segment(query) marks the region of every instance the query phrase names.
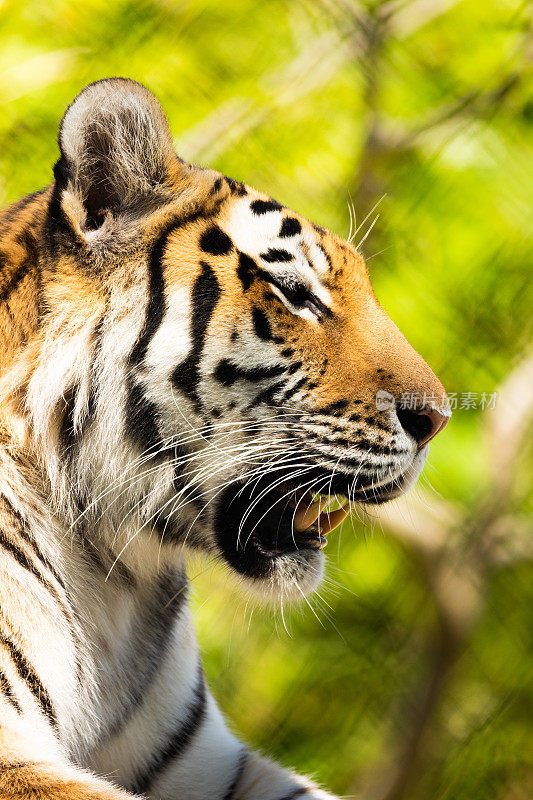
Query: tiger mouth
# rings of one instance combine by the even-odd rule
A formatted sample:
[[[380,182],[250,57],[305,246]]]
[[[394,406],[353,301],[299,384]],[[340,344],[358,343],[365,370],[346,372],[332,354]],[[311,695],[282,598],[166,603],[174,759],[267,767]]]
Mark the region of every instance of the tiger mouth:
[[[351,505],[345,496],[323,494],[315,495],[310,491],[304,491],[296,489],[288,490],[277,488],[275,492],[281,495],[282,501],[286,499],[287,514],[292,517],[292,531],[291,542],[295,549],[323,549],[327,542],[327,535],[340,526],[349,513]],[[277,537],[270,552],[277,554],[287,551],[287,543]],[[328,508],[333,499],[340,504],[340,508],[334,509]]]
[[[356,489],[346,476],[337,476],[327,483],[328,493],[315,494],[311,491],[281,482],[274,483],[266,476],[250,485],[245,483],[234,483],[227,487],[219,501],[215,517],[215,532],[219,550],[225,561],[238,572],[249,577],[264,578],[272,574],[278,561],[286,557],[311,558],[313,553],[326,547],[329,534],[339,527],[348,515],[352,503],[377,504],[386,502],[404,491],[401,479],[375,487],[365,486]]]

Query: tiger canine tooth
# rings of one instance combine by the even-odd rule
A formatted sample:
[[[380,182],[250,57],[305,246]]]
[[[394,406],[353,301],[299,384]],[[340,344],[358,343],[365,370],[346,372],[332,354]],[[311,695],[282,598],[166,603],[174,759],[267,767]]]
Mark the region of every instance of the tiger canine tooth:
[[[318,501],[304,506],[297,509],[293,518],[293,526],[295,531],[302,532],[309,528],[314,523],[321,513],[322,507],[322,501],[318,499]]]
[[[328,534],[333,530],[340,525],[349,513],[349,504],[347,503],[346,505],[334,511],[321,513],[318,519],[318,525],[319,533],[323,536]]]

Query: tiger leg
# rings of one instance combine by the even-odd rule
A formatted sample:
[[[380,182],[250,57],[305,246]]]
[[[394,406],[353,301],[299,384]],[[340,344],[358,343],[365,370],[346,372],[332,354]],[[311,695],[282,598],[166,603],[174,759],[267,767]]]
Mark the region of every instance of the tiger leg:
[[[5,728],[0,726],[0,800],[133,800],[134,796],[117,788],[111,783],[65,763],[36,759],[35,748],[27,744],[20,736]]]

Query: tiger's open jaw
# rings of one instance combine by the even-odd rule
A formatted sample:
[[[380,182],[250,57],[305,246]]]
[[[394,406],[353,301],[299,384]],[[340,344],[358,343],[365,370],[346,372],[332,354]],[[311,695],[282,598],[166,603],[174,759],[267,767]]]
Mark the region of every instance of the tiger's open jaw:
[[[328,510],[329,498],[323,495],[316,497],[309,491],[292,488],[286,484],[276,486],[265,479],[251,485],[236,483],[227,488],[218,506],[215,521],[215,528],[218,548],[224,560],[240,574],[248,578],[274,580],[291,576],[303,580],[305,571],[320,572],[323,558],[321,551],[326,546],[328,534],[338,527],[350,512],[346,500],[341,508]]]
[[[324,557],[322,551],[327,543],[327,538],[347,517],[352,502],[368,505],[379,505],[395,498],[406,492],[418,478],[427,454],[425,447],[414,458],[410,467],[397,477],[358,485],[353,477],[337,473],[325,482],[324,475],[314,484],[324,487],[319,495],[266,475],[249,483],[235,482],[228,486],[219,500],[214,520],[214,528],[218,550],[223,560],[241,576],[263,583],[270,582],[272,595],[280,590],[287,594],[287,584],[296,580],[304,592],[315,588],[321,576]],[[340,507],[331,508],[333,500]]]
[[[279,526],[268,531],[261,525],[262,519],[257,526],[257,534],[264,551],[274,556],[306,549],[318,550],[326,547],[328,534],[340,525],[349,513],[349,502],[343,497],[340,508],[333,510],[329,508],[332,498],[328,495],[321,495],[317,497],[310,491],[292,489],[288,486],[275,488],[271,499],[275,507]],[[290,534],[287,538],[286,520],[290,525]]]

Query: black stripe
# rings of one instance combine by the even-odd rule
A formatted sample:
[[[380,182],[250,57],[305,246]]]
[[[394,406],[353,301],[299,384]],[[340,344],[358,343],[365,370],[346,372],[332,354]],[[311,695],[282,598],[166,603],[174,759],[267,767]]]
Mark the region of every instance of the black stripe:
[[[272,331],[269,319],[263,310],[257,307],[254,307],[252,313],[252,318],[255,332],[258,337],[264,341],[268,341],[273,339]]]
[[[222,186],[223,181],[222,177],[218,177],[214,182],[210,190],[212,194],[215,194],[219,192]]]
[[[128,691],[120,698],[115,711],[115,718],[107,727],[99,742],[99,746],[125,728],[134,712],[142,703],[146,693],[164,661],[164,656],[174,633],[176,620],[186,606],[188,594],[188,583],[185,571],[181,569],[166,572],[159,576],[140,617],[129,636],[129,648],[134,665],[143,664],[143,670],[135,669],[129,677]]]
[[[248,255],[239,251],[239,268],[238,266],[237,274],[243,285],[245,291],[249,289],[253,282],[256,274],[258,270],[256,262]]]
[[[252,382],[256,382],[280,376],[286,372],[285,366],[261,367],[243,368],[235,365],[227,359],[223,359],[217,363],[214,373],[215,378],[223,385],[227,387],[232,386],[237,380],[244,380]]]
[[[23,540],[28,547],[30,547],[36,557],[44,567],[46,567],[60,586],[66,593],[66,588],[63,580],[52,563],[43,554],[35,541],[28,531],[26,522],[23,517],[19,514],[5,498],[2,498],[3,504],[10,515],[17,523],[17,527],[16,532]]]
[[[38,233],[30,227],[17,234],[16,241],[27,253],[25,259],[29,266],[35,267],[39,259],[39,247],[37,241]]]
[[[55,589],[44,577],[37,569],[33,563],[25,554],[25,553],[6,537],[4,533],[0,531],[0,546],[7,550],[18,563],[22,567],[33,575],[42,585],[45,588],[53,595],[56,600],[59,598]]]
[[[239,196],[243,196],[247,194],[247,189],[243,183],[235,180],[226,176],[225,178],[228,185],[232,194]]]
[[[54,166],[54,182],[44,224],[44,235],[48,246],[51,268],[55,268],[54,263],[55,257],[60,249],[67,249],[74,255],[78,256],[82,253],[87,251],[87,245],[83,239],[72,226],[62,206],[61,200],[63,192],[67,185],[69,178],[69,170],[63,155]]]
[[[208,326],[221,293],[219,282],[211,266],[206,261],[199,261],[203,271],[196,279],[192,291],[192,311],[190,331],[191,337],[191,350],[188,357],[174,369],[172,381],[178,390],[183,391],[194,403],[198,410],[200,404],[198,395],[199,369],[200,361]]]
[[[27,275],[31,266],[25,259],[15,271],[6,285],[5,285],[0,293],[0,304],[7,300],[10,295],[14,292]]]
[[[328,264],[330,272],[332,269],[332,262],[331,258],[329,254],[323,245],[323,244],[319,242],[318,246],[322,252]]]
[[[9,299],[10,295],[17,290],[19,286],[31,272],[35,270],[39,261],[39,253],[35,239],[30,229],[26,229],[16,236],[15,240],[22,248],[26,250],[26,254],[21,262],[9,279],[7,283],[2,288],[0,292],[0,304]],[[5,253],[4,260],[10,258]]]
[[[161,773],[185,752],[204,717],[206,705],[206,689],[204,677],[200,667],[198,682],[194,692],[194,696],[189,706],[185,721],[170,738],[163,750],[156,754],[142,774],[136,779],[131,787],[132,791],[139,794],[147,793],[154,779],[161,776]]]
[[[300,786],[278,800],[294,800],[299,797],[307,793],[311,790],[311,787],[302,787]]]
[[[165,250],[170,234],[178,227],[178,223],[174,220],[164,228],[157,238],[151,250],[148,263],[148,290],[149,296],[143,329],[130,355],[130,363],[139,364],[145,357],[149,344],[162,322],[166,308],[165,295],[165,288],[162,263]]]
[[[81,522],[74,528],[74,533],[78,538],[83,555],[86,557],[87,563],[98,576],[115,578],[121,582],[126,589],[132,589],[136,588],[137,582],[135,575],[129,569],[115,554],[110,547],[104,546],[102,542],[95,544],[90,537],[86,529],[86,525]]]
[[[35,555],[43,565],[47,568],[64,591],[67,592],[65,584],[62,578],[54,566],[42,553],[33,538],[28,533],[25,527],[18,530],[18,533],[32,550]]]
[[[16,698],[7,678],[5,674],[0,669],[0,690],[4,695],[8,701],[15,709],[19,713],[23,712]]]
[[[301,225],[299,221],[295,218],[291,217],[287,217],[283,219],[279,234],[279,237],[283,238],[295,236],[301,232]]]
[[[297,381],[293,386],[289,388],[284,392],[283,398],[284,402],[292,397],[306,384],[308,379],[306,375]]]
[[[349,469],[353,468],[359,470],[362,464],[372,468],[372,464],[367,459],[368,452],[377,455],[395,455],[402,454],[402,450],[385,446],[375,445],[371,443],[365,438],[355,439],[351,441],[339,439],[326,439],[324,434],[306,430],[305,433],[305,438],[301,438],[303,443],[313,440],[326,447],[329,445],[340,448],[344,447],[353,451],[353,447],[357,447],[364,451],[360,456],[355,455],[351,456],[344,455],[338,459],[335,454],[319,449],[315,452],[323,458],[331,457],[335,460],[340,470],[344,466]],[[382,466],[387,467],[389,463],[384,463]]]
[[[277,344],[284,344],[285,340],[281,336],[273,335],[270,321],[266,313],[261,309],[257,307],[254,307],[252,313],[252,319],[256,335],[261,339],[265,341],[271,341]]]
[[[56,728],[57,722],[55,712],[49,695],[36,673],[23,654],[17,647],[4,633],[0,632],[0,644],[3,644],[9,651],[13,662],[19,676],[26,684],[40,705],[43,712],[48,718],[51,724]]]
[[[291,363],[287,370],[288,375],[292,375],[302,368],[304,362],[300,361],[295,361]]]
[[[0,546],[4,547],[21,566],[32,574],[50,594],[57,604],[69,625],[72,636],[76,643],[76,647],[80,649],[82,645],[79,632],[79,620],[75,610],[71,607],[68,591],[63,580],[52,563],[43,555],[34,539],[28,532],[26,522],[5,498],[0,498],[8,512],[16,523],[16,535],[30,548],[37,559],[51,574],[65,593],[66,596],[64,600],[53,584],[38,570],[36,566],[18,545],[7,537],[4,533],[0,530]],[[77,671],[79,676],[81,667],[78,655],[76,654]]]
[[[224,794],[223,800],[233,800],[235,794],[244,772],[247,763],[248,753],[246,749],[243,749],[238,760],[236,771],[235,775],[225,795]]]
[[[201,234],[199,243],[200,247],[204,252],[217,256],[229,254],[233,248],[233,244],[231,238],[217,225],[212,225]]]
[[[61,421],[59,429],[59,442],[60,454],[66,462],[67,466],[71,465],[79,440],[75,429],[74,420],[74,415],[77,398],[78,388],[75,384],[65,392],[60,402],[62,406],[61,413],[62,411]]]
[[[130,374],[128,381],[128,395],[125,413],[125,429],[130,437],[140,448],[143,453],[158,453],[161,446],[161,439],[159,422],[160,416],[157,406],[147,398],[142,388]]]
[[[268,263],[289,262],[294,260],[294,255],[284,249],[270,248],[265,252],[260,254],[260,258]]]
[[[268,200],[264,200],[256,199],[250,205],[252,212],[257,215],[261,215],[271,211],[278,211],[282,209],[282,205],[278,202],[272,199]]]
[[[273,403],[275,395],[283,389],[286,384],[286,380],[281,380],[266,388],[257,394],[255,398],[248,405],[247,409],[250,410],[258,406],[263,403],[268,404]]]
[[[317,410],[313,413],[316,415],[342,415],[342,412],[346,410],[349,405],[349,401],[344,399],[340,399],[331,403],[327,406]]]
[[[44,227],[44,236],[48,246],[50,261],[53,261],[58,250],[62,231],[66,228],[64,214],[61,205],[61,197],[63,180],[60,174],[62,166],[61,158],[54,166],[54,172],[56,177],[46,215]]]
[[[97,411],[97,379],[98,381],[97,367],[98,361],[102,350],[105,330],[106,315],[109,304],[106,302],[106,309],[104,313],[96,324],[93,333],[93,349],[90,370],[89,368],[90,382],[86,411],[81,423],[79,434],[81,439],[95,418]]]
[[[4,229],[15,220],[18,215],[29,205],[47,190],[43,189],[30,194],[29,194],[17,201],[6,209],[3,209],[0,218],[0,230]]]

